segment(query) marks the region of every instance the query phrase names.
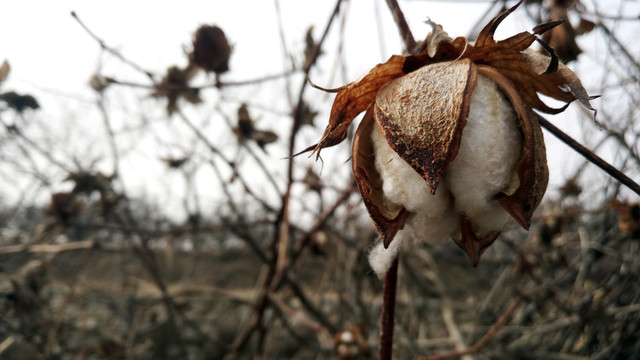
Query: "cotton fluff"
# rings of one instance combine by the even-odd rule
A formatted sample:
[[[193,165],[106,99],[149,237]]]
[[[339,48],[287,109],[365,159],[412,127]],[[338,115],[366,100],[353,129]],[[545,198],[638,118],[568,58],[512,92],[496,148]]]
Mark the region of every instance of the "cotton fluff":
[[[515,189],[519,185],[515,170],[522,148],[522,135],[516,114],[495,83],[484,76],[478,75],[476,87],[472,95],[468,119],[463,131],[458,153],[444,178],[440,183],[435,194],[431,194],[425,180],[390,147],[379,128],[375,125],[372,133],[377,169],[383,180],[383,190],[386,200],[405,207],[409,213],[404,229],[400,230],[386,250],[380,242],[372,249],[369,260],[372,267],[379,277],[386,273],[402,244],[408,238],[431,242],[443,240],[456,231],[460,223],[460,213],[469,218],[479,236],[491,231],[500,230],[510,216],[495,199],[495,195],[506,189]]]
[[[396,236],[386,249],[385,249],[381,239],[379,239],[371,250],[369,256],[369,262],[371,267],[380,279],[387,272],[405,240],[408,237],[412,230],[406,227],[397,233]]]

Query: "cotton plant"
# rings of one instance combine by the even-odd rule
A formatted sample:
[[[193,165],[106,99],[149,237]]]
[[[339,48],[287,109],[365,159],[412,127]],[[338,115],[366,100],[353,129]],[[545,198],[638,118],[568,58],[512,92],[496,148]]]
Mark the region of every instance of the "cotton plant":
[[[530,227],[532,215],[542,199],[548,183],[548,171],[542,131],[534,110],[551,114],[561,113],[575,99],[591,110],[590,97],[575,74],[561,63],[550,48],[536,38],[562,21],[546,23],[535,27],[532,32],[523,32],[501,41],[494,40],[493,35],[497,27],[519,4],[493,18],[481,31],[475,44],[462,37],[452,38],[438,25],[428,20],[433,30],[425,42],[425,49],[417,55],[394,55],[386,62],[376,66],[360,79],[337,89],[328,124],[320,141],[305,150],[319,155],[322,149],[341,143],[345,139],[349,126],[358,114],[366,112],[354,136],[352,155],[353,172],[364,203],[381,237],[370,253],[370,265],[380,277],[387,272],[403,242],[409,239],[432,243],[450,237],[467,253],[473,265],[477,266],[481,255],[495,240],[510,217],[526,230]],[[541,100],[539,93],[567,104],[560,108],[550,107]],[[529,49],[534,41],[540,42],[548,55]]]

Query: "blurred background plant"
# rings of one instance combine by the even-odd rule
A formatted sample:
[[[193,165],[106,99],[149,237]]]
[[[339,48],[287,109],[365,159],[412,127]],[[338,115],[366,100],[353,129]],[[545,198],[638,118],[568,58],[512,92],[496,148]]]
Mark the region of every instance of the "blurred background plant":
[[[99,47],[97,68],[81,98],[70,98],[61,92],[25,92],[13,89],[11,57],[0,66],[0,259],[0,357],[38,359],[143,359],[324,358],[365,359],[375,355],[381,283],[368,267],[366,255],[376,236],[351,180],[348,145],[323,152],[324,162],[291,155],[318,140],[333,98],[307,86],[307,76],[321,85],[338,86],[357,79],[357,75],[401,49],[407,37],[394,24],[395,1],[361,3],[351,0],[326,4],[296,33],[285,26],[293,17],[307,19],[286,1],[274,1],[270,36],[279,36],[282,67],[266,67],[258,33],[254,43],[242,43],[212,16],[209,25],[193,23],[192,34],[183,34],[182,62],[152,71],[105,40],[110,34],[94,32],[92,22],[73,12],[76,29]],[[566,359],[631,359],[640,357],[640,262],[636,256],[640,242],[640,202],[634,194],[546,134],[552,183],[528,234],[512,223],[475,270],[453,242],[415,248],[401,257],[396,319],[395,357]],[[569,19],[544,38],[582,79],[590,94],[600,94],[597,119],[573,105],[568,113],[549,119],[632,178],[640,179],[639,55],[633,41],[640,28],[640,8],[632,1],[526,1],[512,27],[522,32],[543,21]],[[511,1],[450,2],[442,5],[449,15],[463,12],[475,16],[465,35],[446,28],[450,35],[474,37],[483,25]],[[436,1],[400,1],[406,15],[445,23],[431,14]],[[363,59],[348,44],[362,43],[382,54]],[[363,34],[357,31],[365,7],[376,32]],[[57,102],[78,105],[61,111],[45,106]],[[412,22],[416,34],[428,30]]]

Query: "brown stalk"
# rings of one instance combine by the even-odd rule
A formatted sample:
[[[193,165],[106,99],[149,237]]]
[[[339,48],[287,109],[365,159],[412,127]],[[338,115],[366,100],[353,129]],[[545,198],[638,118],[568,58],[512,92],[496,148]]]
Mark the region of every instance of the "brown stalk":
[[[400,34],[405,45],[405,48],[408,53],[412,53],[416,47],[416,42],[407,23],[403,13],[399,6],[397,0],[386,0],[387,4],[393,16],[397,26]]]
[[[333,11],[330,16],[321,38],[315,45],[309,58],[304,67],[305,78],[302,82],[298,95],[296,110],[290,130],[288,152],[287,186],[281,198],[282,204],[274,221],[275,231],[271,243],[270,250],[269,269],[265,279],[262,283],[258,298],[256,302],[255,311],[249,323],[245,326],[245,330],[239,333],[231,346],[226,358],[234,358],[247,343],[251,336],[256,330],[260,330],[256,354],[261,354],[263,344],[261,340],[264,329],[262,325],[264,312],[269,304],[268,297],[269,289],[277,289],[279,285],[286,277],[286,270],[290,265],[285,253],[279,253],[277,249],[288,248],[289,238],[288,234],[290,230],[288,209],[290,200],[291,188],[294,182],[293,171],[295,140],[302,121],[303,114],[302,109],[303,97],[307,84],[306,78],[319,55],[322,46],[332,24],[339,12],[343,0],[337,0]]]
[[[600,157],[565,133],[543,117],[536,113],[539,124],[560,140],[584,157],[590,162],[597,166],[611,176],[640,196],[640,185]]]
[[[384,278],[383,289],[383,300],[380,318],[380,322],[379,351],[379,356],[380,360],[392,360],[393,340],[394,317],[396,292],[397,284],[398,262],[398,257],[396,257],[392,263]]]
[[[379,351],[379,360],[392,360],[394,321],[395,302],[397,282],[398,260],[399,255],[393,261],[390,268],[385,275],[383,287],[383,300],[380,318]],[[387,0],[387,4],[393,16],[408,53],[413,53],[416,49],[416,42],[407,23],[402,10],[396,0]]]

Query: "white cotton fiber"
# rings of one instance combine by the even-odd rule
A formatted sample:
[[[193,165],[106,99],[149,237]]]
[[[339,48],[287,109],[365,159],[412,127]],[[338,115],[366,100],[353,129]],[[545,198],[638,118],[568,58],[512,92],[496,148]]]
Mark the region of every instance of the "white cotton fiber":
[[[438,191],[435,195],[431,194],[423,178],[412,168],[392,149],[391,149],[378,126],[374,126],[372,136],[374,147],[376,163],[376,167],[382,176],[383,180],[383,191],[386,197],[394,203],[403,205],[410,212],[422,212],[430,216],[437,217],[443,216],[447,209],[451,204],[451,200],[446,191]]]
[[[383,179],[383,191],[387,199],[395,204],[402,205],[410,212],[406,225],[412,229],[417,239],[424,241],[434,241],[445,239],[454,230],[458,223],[449,191],[444,184],[438,188],[435,194],[431,194],[424,179],[412,168],[394,151],[389,147],[388,143],[377,126],[374,126],[372,137],[375,151],[376,167]]]
[[[510,104],[498,90],[494,82],[483,76],[478,76],[477,86],[472,95],[469,116],[463,131],[458,155],[451,164],[446,180],[454,196],[456,210],[470,218],[479,235],[500,229],[510,216],[494,199],[495,195],[507,188],[512,181],[518,181],[514,170],[520,157],[522,145],[522,135],[517,117]]]
[[[381,279],[391,266],[392,262],[397,256],[399,250],[407,237],[407,229],[405,228],[397,233],[394,239],[389,246],[385,250],[381,239],[378,240],[372,249],[369,255],[369,262],[371,267],[380,279]]]

